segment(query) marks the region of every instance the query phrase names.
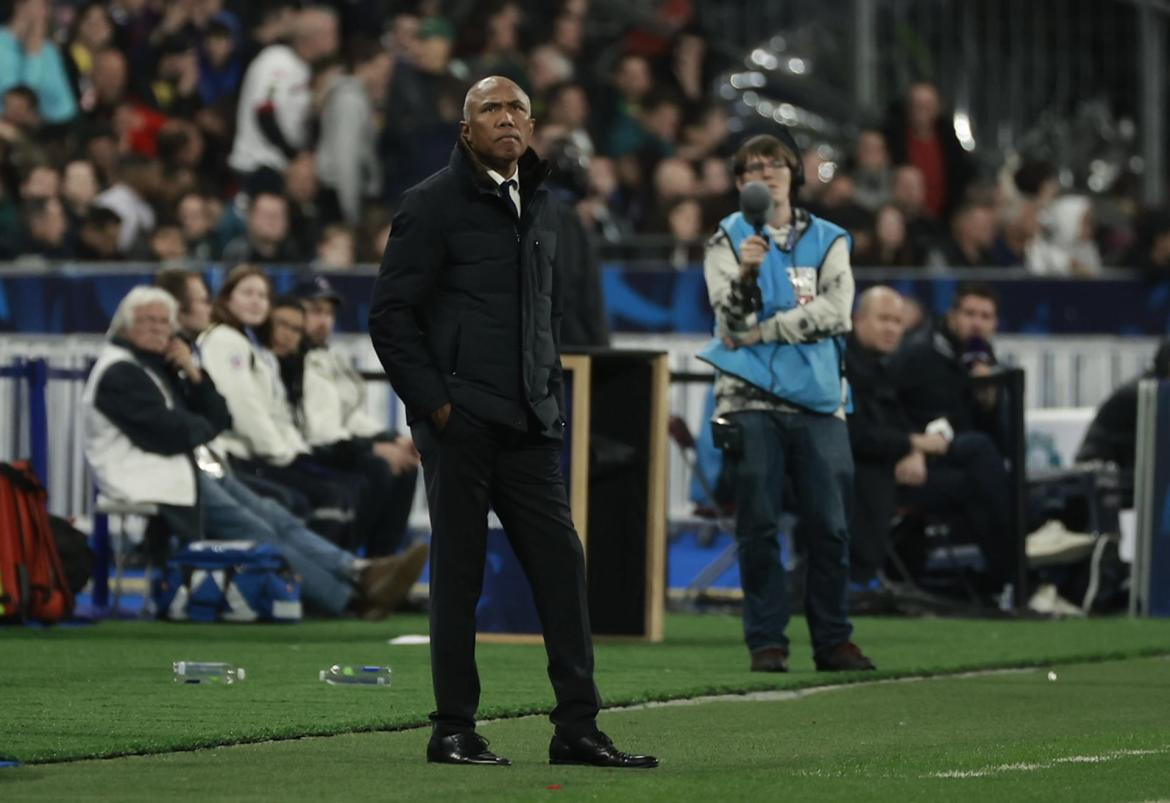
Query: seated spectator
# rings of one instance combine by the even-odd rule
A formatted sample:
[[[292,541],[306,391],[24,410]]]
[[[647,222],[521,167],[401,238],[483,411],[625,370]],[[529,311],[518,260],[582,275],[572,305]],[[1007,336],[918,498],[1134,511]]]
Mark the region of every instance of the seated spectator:
[[[147,157],[135,154],[129,154],[121,158],[118,170],[118,178],[112,186],[97,196],[95,205],[116,211],[121,221],[121,227],[118,240],[118,251],[125,256],[142,256],[146,254],[149,235],[156,225],[156,214],[152,204],[162,191],[163,182],[159,163]]]
[[[653,78],[649,61],[642,55],[627,53],[620,56],[614,68],[611,80],[611,86],[604,97],[595,105],[598,109],[597,130],[603,133],[603,152],[615,158],[637,150],[643,143],[644,132],[639,122],[640,111],[644,99],[653,87]]]
[[[197,260],[211,260],[216,253],[214,231],[214,222],[208,199],[196,192],[189,192],[179,199],[176,209],[178,222],[184,239],[187,251],[191,258]]]
[[[885,204],[878,209],[874,217],[873,227],[868,238],[868,247],[863,250],[858,249],[855,261],[858,266],[873,267],[913,267],[920,264],[908,237],[904,218],[900,210],[892,204]]]
[[[188,345],[194,347],[199,335],[209,327],[211,322],[211,310],[210,293],[203,275],[197,271],[179,268],[165,268],[155,275],[154,285],[165,290],[176,300],[176,335],[186,341]]]
[[[938,223],[925,213],[925,180],[920,170],[912,165],[900,165],[894,169],[891,193],[891,201],[902,213],[905,219],[908,236],[913,249],[919,260],[923,259],[936,248],[943,238],[942,230]]]
[[[561,125],[568,133],[568,137],[582,157],[592,157],[596,151],[593,140],[588,130],[590,112],[588,100],[584,87],[580,84],[566,81],[552,86],[548,89],[545,98],[546,112],[545,125]]]
[[[1087,277],[1101,274],[1102,262],[1094,237],[1094,221],[1090,199],[1080,195],[1066,195],[1057,198],[1049,204],[1045,217],[1044,235],[1041,240],[1041,246],[1033,251],[1028,262],[1029,271],[1038,275]]]
[[[137,286],[122,300],[111,324],[108,342],[90,374],[83,396],[86,456],[99,487],[112,497],[134,503],[156,503],[165,522],[185,539],[257,540],[277,547],[301,577],[306,601],[321,613],[336,616],[351,612],[369,619],[383,619],[402,601],[422,570],[426,547],[407,556],[365,560],[336,547],[307,528],[275,502],[258,497],[237,481],[207,445],[230,424],[229,408],[184,341],[173,337],[176,304],[166,290]]]
[[[898,499],[916,512],[949,517],[953,526],[962,526],[980,546],[986,562],[986,574],[996,591],[1013,580],[1011,567],[1016,548],[1009,513],[1009,482],[999,444],[1002,438],[999,410],[1000,396],[994,387],[981,387],[976,380],[992,375],[996,361],[991,342],[998,323],[998,295],[990,286],[972,283],[960,286],[945,318],[939,327],[901,346],[891,359],[890,370],[898,401],[914,433],[940,434],[947,443],[944,450],[935,438],[931,450],[902,469]]]
[[[1164,340],[1158,348],[1151,367],[1140,375],[1116,388],[1098,409],[1077,452],[1076,461],[1080,463],[1097,461],[1114,463],[1131,477],[1135,468],[1136,456],[1138,388],[1141,381],[1152,379],[1162,381],[1170,379],[1170,341]]]
[[[186,262],[189,257],[181,228],[176,221],[164,220],[151,232],[149,240],[149,250],[151,259],[165,265]]]
[[[1000,230],[990,250],[991,263],[1003,267],[1023,267],[1034,257],[1033,253],[1039,246],[1039,215],[1040,207],[1036,201],[1026,198],[1018,198],[1008,202],[1001,211]]]
[[[292,159],[284,175],[284,195],[288,211],[288,239],[298,261],[306,261],[314,254],[327,218],[327,211],[322,208],[320,189],[316,172],[316,158],[313,152],[307,151]]]
[[[91,108],[93,88],[92,74],[96,54],[113,43],[114,29],[107,3],[97,0],[89,0],[76,13],[67,43],[65,65],[79,104],[83,109]]]
[[[60,52],[52,40],[51,21],[52,6],[49,0],[14,0],[11,14],[6,25],[0,28],[0,93],[15,85],[24,84],[37,94],[41,116],[49,123],[66,123],[77,114],[77,104]]]
[[[82,261],[112,261],[119,257],[118,243],[122,224],[120,216],[114,210],[94,205],[87,213],[80,226],[75,256]]]
[[[364,487],[363,499],[355,518],[355,533],[367,546],[366,555],[389,554],[398,550],[404,540],[418,473],[419,455],[409,437],[389,430],[367,414],[365,382],[344,356],[329,347],[340,299],[325,277],[299,284],[295,292],[304,305],[304,348],[292,348],[291,342],[286,353],[277,352],[301,432],[313,450],[314,457],[341,472],[355,474]]]
[[[32,89],[24,85],[17,85],[6,90],[3,95],[3,112],[0,116],[0,120],[11,125],[18,131],[21,138],[26,140],[35,136],[42,124],[38,97]]]
[[[61,202],[55,197],[34,198],[24,203],[24,217],[26,236],[21,251],[21,256],[35,256],[50,260],[58,260],[70,258],[73,254],[68,239],[68,220]]]
[[[352,495],[326,468],[311,460],[309,447],[296,427],[271,353],[261,347],[256,332],[270,317],[271,282],[259,267],[243,264],[230,272],[213,303],[212,326],[199,337],[198,344],[205,370],[211,375],[227,402],[232,418],[231,426],[219,434],[215,446],[227,455],[238,472],[285,488],[286,507],[307,510],[313,529],[336,542],[344,542],[354,506]]]
[[[1126,256],[1124,264],[1141,270],[1151,278],[1164,278],[1170,271],[1170,210],[1160,208],[1148,210],[1142,214],[1137,223],[1137,232],[1136,241]]]
[[[66,163],[63,174],[61,189],[61,197],[72,226],[76,227],[85,216],[91,206],[95,201],[99,192],[99,186],[96,171],[92,163],[83,159],[76,159]]]
[[[210,107],[234,99],[242,81],[243,75],[243,60],[240,24],[234,14],[220,12],[212,17],[202,40],[199,56],[199,94],[204,107]]]
[[[873,214],[891,199],[893,177],[888,148],[883,133],[875,129],[866,129],[859,132],[855,153],[855,163],[851,172],[856,186],[854,197],[856,203]]]
[[[992,265],[991,249],[995,241],[995,214],[991,207],[983,204],[966,203],[957,210],[952,220],[950,236],[926,258],[928,266],[937,269],[983,267]]]
[[[353,267],[355,263],[355,246],[353,230],[346,226],[338,224],[325,226],[321,239],[317,246],[317,258],[313,264],[314,270],[323,271],[345,271]]]
[[[262,191],[253,196],[248,204],[246,232],[227,243],[223,250],[222,259],[227,262],[290,263],[300,261],[301,256],[294,241],[290,236],[289,206],[285,197],[270,191]]]

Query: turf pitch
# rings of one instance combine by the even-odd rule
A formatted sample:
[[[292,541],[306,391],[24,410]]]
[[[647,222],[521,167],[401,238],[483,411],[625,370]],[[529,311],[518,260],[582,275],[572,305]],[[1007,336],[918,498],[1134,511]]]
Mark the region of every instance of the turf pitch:
[[[162,755],[47,764],[0,771],[0,800],[134,799],[366,800],[466,794],[488,799],[531,799],[555,793],[581,799],[743,799],[763,794],[791,799],[977,799],[1144,800],[1170,798],[1170,662],[1160,656],[1098,663],[1101,659],[1170,654],[1170,623],[1145,621],[1033,622],[861,620],[856,638],[879,662],[884,676],[933,675],[980,668],[1034,666],[1030,671],[860,685],[783,701],[719,701],[603,714],[602,724],[623,746],[657,751],[664,767],[644,773],[549,768],[544,762],[549,726],[543,716],[486,723],[482,732],[518,764],[506,770],[432,767],[420,761],[426,731],[394,731],[424,722],[431,703],[426,647],[389,647],[388,637],[425,629],[422,618],[399,617],[384,625],[320,622],[288,627],[179,626],[112,622],[93,628],[0,631],[0,752],[31,762],[66,762],[88,756],[151,753]],[[804,688],[861,679],[812,673],[807,644],[794,643],[794,671],[785,677],[748,674],[736,618],[672,616],[662,645],[599,644],[598,681],[609,704],[739,691]],[[509,716],[546,710],[551,703],[540,647],[480,645],[485,716]],[[249,680],[232,688],[182,687],[171,683],[169,662],[180,658],[235,660],[249,669]],[[316,682],[317,670],[337,661],[391,663],[396,673],[391,689],[342,689]],[[265,741],[281,741],[191,752],[194,747]],[[331,738],[296,739],[311,734],[342,734]]]

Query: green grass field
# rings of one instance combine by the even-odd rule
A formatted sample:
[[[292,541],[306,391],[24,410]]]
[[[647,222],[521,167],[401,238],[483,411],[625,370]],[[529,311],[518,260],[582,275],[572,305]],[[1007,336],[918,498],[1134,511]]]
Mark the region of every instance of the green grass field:
[[[656,752],[664,762],[659,770],[639,772],[548,767],[545,754],[550,728],[543,716],[516,718],[551,706],[541,648],[481,644],[484,717],[508,717],[482,726],[482,732],[517,765],[507,769],[434,767],[422,762],[426,730],[403,730],[424,723],[431,701],[426,647],[387,646],[388,637],[425,630],[422,617],[399,617],[383,625],[319,622],[286,627],[106,623],[94,628],[0,631],[0,754],[16,755],[29,765],[0,771],[0,800],[379,800],[461,795],[489,799],[536,799],[552,794],[607,800],[793,799],[862,800],[959,799],[1170,800],[1170,622],[1111,620],[1055,622],[861,620],[856,637],[883,669],[876,677],[814,674],[801,623],[794,621],[794,672],[783,677],[748,674],[737,618],[671,617],[664,645],[599,644],[598,680],[608,704],[687,698],[702,694],[807,688],[861,680],[866,683],[779,700],[737,699],[603,713],[602,725],[624,747]],[[248,681],[229,688],[183,687],[170,681],[171,660],[232,660],[248,668]],[[317,669],[339,662],[392,664],[396,681],[390,689],[334,688],[316,681]],[[1025,671],[955,677],[962,670],[1033,666]],[[930,680],[871,683],[875,679],[926,675]],[[125,756],[92,762],[79,758]]]

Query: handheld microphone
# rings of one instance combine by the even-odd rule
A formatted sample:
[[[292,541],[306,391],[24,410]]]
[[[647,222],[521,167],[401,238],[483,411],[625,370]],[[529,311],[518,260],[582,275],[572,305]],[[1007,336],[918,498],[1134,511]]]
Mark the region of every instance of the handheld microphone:
[[[961,360],[965,368],[969,369],[975,364],[979,363],[991,366],[994,362],[990,344],[984,339],[980,337],[970,337],[964,344]]]
[[[767,185],[759,181],[752,181],[745,184],[740,192],[740,209],[745,219],[755,230],[757,234],[767,239],[764,228],[773,211],[774,204],[771,191]]]

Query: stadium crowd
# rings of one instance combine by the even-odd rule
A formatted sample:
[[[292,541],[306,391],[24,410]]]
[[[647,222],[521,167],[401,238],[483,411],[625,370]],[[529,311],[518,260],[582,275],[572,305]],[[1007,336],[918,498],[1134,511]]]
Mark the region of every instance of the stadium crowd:
[[[548,4],[517,0],[457,4],[426,0],[367,0],[309,7],[289,0],[244,3],[231,0],[14,0],[0,37],[0,259],[311,262],[323,271],[379,260],[395,203],[403,190],[445,164],[457,136],[463,93],[474,80],[492,72],[513,78],[530,93],[539,127],[534,147],[554,163],[556,182],[589,231],[608,243],[628,243],[633,235],[655,234],[667,247],[650,252],[679,268],[699,262],[702,242],[735,203],[729,109],[716,93],[715,78],[731,64],[691,3],[661,3],[654,27],[615,32],[614,9],[576,0]],[[918,82],[882,123],[860,129],[846,158],[826,163],[821,146],[807,149],[801,204],[848,229],[854,237],[854,265],[896,267],[1022,266],[1043,275],[1094,275],[1105,265],[1132,265],[1159,272],[1170,266],[1170,214],[1140,209],[1122,181],[1110,196],[1066,194],[1059,166],[1037,161],[1004,167],[989,179],[960,145],[936,88]]]

